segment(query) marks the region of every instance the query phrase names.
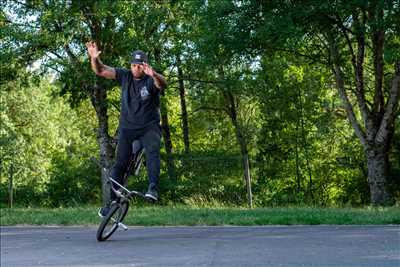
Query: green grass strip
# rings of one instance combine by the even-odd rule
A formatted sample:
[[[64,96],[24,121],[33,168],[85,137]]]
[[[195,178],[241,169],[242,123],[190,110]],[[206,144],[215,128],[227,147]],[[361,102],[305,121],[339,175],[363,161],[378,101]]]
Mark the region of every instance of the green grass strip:
[[[396,207],[378,208],[374,207],[358,208],[307,208],[303,207],[299,208],[294,207],[286,208],[257,208],[252,210],[241,208],[195,208],[183,206],[169,207],[154,206],[152,207],[131,207],[125,220],[126,224],[130,225],[153,226],[166,226],[223,225],[314,225],[325,224],[348,225],[356,224],[361,225],[400,224],[400,209]],[[101,219],[97,216],[97,207],[85,207],[83,208],[59,208],[55,209],[39,208],[15,208],[11,209],[3,208],[1,210],[0,225],[4,226],[15,225],[98,225]]]

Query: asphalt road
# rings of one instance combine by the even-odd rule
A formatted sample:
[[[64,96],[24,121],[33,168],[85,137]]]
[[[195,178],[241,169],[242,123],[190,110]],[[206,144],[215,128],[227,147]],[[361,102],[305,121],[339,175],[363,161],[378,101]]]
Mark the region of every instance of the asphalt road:
[[[1,267],[18,266],[136,266],[244,266],[337,266],[344,267],[348,266],[373,267],[400,266],[400,225],[393,226],[279,226],[243,227],[132,227],[127,231],[118,231],[106,242],[96,242],[96,227],[1,227]]]

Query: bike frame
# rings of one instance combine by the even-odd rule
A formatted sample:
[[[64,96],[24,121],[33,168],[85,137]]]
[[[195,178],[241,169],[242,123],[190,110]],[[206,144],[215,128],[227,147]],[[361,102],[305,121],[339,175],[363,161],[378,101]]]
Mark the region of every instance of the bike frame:
[[[113,191],[117,196],[117,197],[128,201],[132,199],[132,196],[136,195],[144,198],[145,196],[144,194],[138,191],[132,190],[127,189],[127,188],[120,184],[112,178],[110,177],[107,179],[113,183],[119,186],[125,193],[125,194],[116,189],[112,186],[111,188]]]
[[[144,194],[138,191],[130,190],[125,187],[132,170],[134,170],[134,175],[138,175],[143,161],[144,150],[139,140],[135,140],[132,144],[132,154],[130,162],[122,180],[123,180],[124,186],[119,183],[108,174],[108,179],[111,183],[111,188],[118,198],[121,198],[129,201],[135,195],[145,198]],[[123,190],[124,194],[118,190],[114,188],[113,184],[119,186],[119,188]]]

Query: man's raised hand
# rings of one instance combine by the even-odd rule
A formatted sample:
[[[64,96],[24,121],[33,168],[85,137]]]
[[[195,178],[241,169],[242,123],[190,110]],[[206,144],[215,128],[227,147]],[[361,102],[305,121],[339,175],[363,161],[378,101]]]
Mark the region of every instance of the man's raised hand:
[[[153,77],[154,75],[154,71],[147,63],[143,63],[144,68],[143,69],[143,70],[145,74],[150,76]]]
[[[89,56],[92,58],[97,58],[101,53],[101,51],[98,51],[98,48],[96,43],[92,41],[86,43],[86,46],[88,50]]]

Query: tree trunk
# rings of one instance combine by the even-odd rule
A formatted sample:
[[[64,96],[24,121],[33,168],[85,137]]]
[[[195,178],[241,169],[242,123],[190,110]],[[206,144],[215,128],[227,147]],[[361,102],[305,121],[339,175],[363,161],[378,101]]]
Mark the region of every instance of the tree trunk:
[[[13,206],[13,194],[14,190],[13,186],[14,186],[13,180],[14,172],[14,166],[12,162],[11,165],[9,168],[9,208],[12,208]]]
[[[106,99],[107,101],[107,94],[106,89],[100,86],[96,85],[93,89],[91,96],[91,102],[96,112],[98,122],[97,139],[99,144],[100,152],[101,180],[102,178],[102,201],[104,206],[110,199],[110,186],[107,182],[107,176],[108,176],[113,163],[115,152],[115,148],[112,144],[112,138],[110,138],[108,131],[108,109]]]
[[[173,181],[176,181],[175,167],[174,162],[173,151],[173,147],[170,130],[169,124],[168,113],[168,109],[166,104],[167,100],[164,96],[160,102],[161,125],[163,138],[164,138],[165,149],[167,154],[167,162],[168,174],[169,178]],[[156,47],[155,49],[154,47],[154,58],[157,66],[161,66],[161,54],[160,49]]]
[[[253,208],[252,193],[251,182],[251,178],[249,162],[247,146],[247,143],[243,135],[242,130],[242,129],[238,123],[238,121],[232,119],[235,128],[237,140],[239,144],[242,158],[243,171],[247,194],[247,199],[249,208]]]
[[[242,159],[244,179],[245,180],[247,195],[248,204],[251,209],[253,207],[250,170],[248,155],[247,142],[245,137],[243,133],[243,128],[240,123],[237,117],[237,107],[238,101],[235,101],[235,97],[229,90],[229,88],[221,88],[221,93],[225,101],[225,110],[230,118],[235,129],[236,137],[240,148]],[[221,65],[218,70],[220,77],[224,80],[225,78],[224,71]]]
[[[299,194],[300,194],[301,188],[301,180],[300,165],[299,152],[298,127],[298,122],[296,125],[296,147],[295,151],[296,159],[296,193]]]
[[[253,208],[252,194],[251,183],[250,167],[249,164],[248,154],[247,153],[243,155],[244,174],[245,178],[247,193],[248,204],[250,208]]]
[[[302,143],[305,154],[307,170],[309,176],[308,191],[307,193],[309,200],[313,200],[313,186],[312,173],[311,169],[307,142],[304,123],[304,116],[302,98],[302,92],[300,86],[298,86],[298,95],[299,111],[299,119],[301,130]],[[296,157],[298,157],[297,152],[296,150]],[[297,135],[296,137],[296,145],[297,143]],[[300,184],[298,180],[298,185]],[[296,128],[298,127],[297,125]]]
[[[111,198],[110,185],[108,182],[108,176],[114,162],[115,152],[115,146],[113,141],[108,132],[108,115],[107,94],[106,87],[100,83],[96,83],[91,90],[90,98],[92,105],[95,109],[98,122],[97,139],[100,151],[99,158],[100,158],[99,162],[101,174],[102,190],[102,201],[104,206]],[[101,52],[102,50],[102,55],[106,55],[101,59],[105,59],[113,54],[110,44],[111,44],[108,39],[102,39],[103,28],[112,27],[114,23],[114,19],[110,17],[107,17],[105,26],[98,18],[92,15],[95,13],[96,6],[89,3],[82,6],[82,11],[90,31],[91,39],[95,41]]]
[[[237,140],[238,144],[239,144],[242,158],[243,170],[247,193],[247,198],[249,207],[252,208],[253,206],[252,196],[251,181],[250,169],[249,164],[247,144],[246,139],[243,133],[243,129],[240,124],[237,118],[236,103],[233,95],[229,92],[225,91],[223,93],[226,103],[228,114],[234,126]]]
[[[238,126],[237,122],[238,121],[234,122],[236,132],[237,140],[239,144],[241,152],[243,169],[245,184],[246,185],[247,197],[249,208],[253,208],[252,193],[251,182],[251,178],[249,162],[247,147],[247,144],[240,127]]]
[[[370,192],[371,202],[375,204],[385,204],[389,199],[389,195],[386,188],[386,179],[388,172],[388,163],[386,154],[389,152],[381,146],[382,147],[371,148],[367,149],[365,153],[366,154],[368,170],[368,181]]]
[[[189,135],[188,120],[185,95],[185,90],[183,78],[183,72],[181,66],[181,61],[179,56],[178,54],[177,58],[178,78],[179,84],[179,88],[181,107],[182,124],[183,136],[185,150],[185,153],[189,153],[190,151]]]
[[[162,132],[164,140],[165,148],[167,155],[167,161],[168,175],[171,180],[175,181],[176,179],[174,161],[173,154],[173,147],[171,137],[169,124],[168,117],[168,112],[164,102],[165,101],[167,100],[163,99],[161,101],[161,122]]]
[[[368,169],[368,180],[372,204],[378,205],[385,204],[389,199],[389,195],[386,188],[386,184],[388,169],[388,160],[386,155],[390,149],[390,140],[394,132],[395,116],[399,104],[400,92],[400,61],[395,61],[395,72],[393,77],[392,84],[386,103],[383,105],[384,102],[382,89],[383,73],[383,62],[381,59],[382,48],[384,43],[384,37],[381,32],[377,32],[372,39],[373,43],[373,49],[375,77],[374,100],[372,108],[369,108],[364,94],[362,69],[363,57],[364,38],[357,39],[359,49],[358,58],[352,52],[352,64],[355,71],[356,91],[358,107],[361,112],[363,120],[363,125],[358,121],[354,111],[354,108],[346,91],[344,75],[342,69],[338,45],[332,33],[328,35],[328,42],[333,66],[332,70],[335,76],[337,88],[341,99],[346,109],[347,116],[351,124],[365,151]],[[350,51],[353,51],[352,44],[347,38]]]

